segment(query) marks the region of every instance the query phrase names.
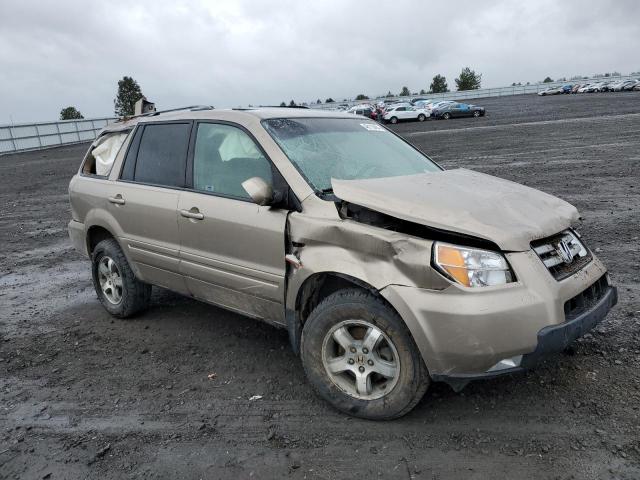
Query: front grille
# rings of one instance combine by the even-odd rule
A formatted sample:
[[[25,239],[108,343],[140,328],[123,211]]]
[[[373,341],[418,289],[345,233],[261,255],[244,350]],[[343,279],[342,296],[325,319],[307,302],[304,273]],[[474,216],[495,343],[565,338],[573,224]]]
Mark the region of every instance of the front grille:
[[[602,277],[584,291],[564,303],[564,307],[565,321],[569,321],[578,317],[578,316],[594,307],[605,294],[608,288],[608,282],[605,274]]]
[[[592,255],[584,246],[575,234],[571,230],[567,230],[556,235],[532,242],[531,246],[555,279],[559,281],[572,275],[586,266],[592,259]],[[570,252],[569,259],[566,254],[563,257],[563,249],[565,253]]]

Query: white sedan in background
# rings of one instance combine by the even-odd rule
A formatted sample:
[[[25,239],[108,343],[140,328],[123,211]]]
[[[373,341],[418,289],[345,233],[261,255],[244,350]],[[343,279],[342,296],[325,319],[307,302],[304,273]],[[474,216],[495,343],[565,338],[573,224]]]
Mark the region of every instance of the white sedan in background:
[[[394,124],[398,123],[400,121],[411,120],[424,121],[430,116],[429,112],[424,109],[415,107],[408,105],[394,105],[387,110],[383,116],[384,121]]]

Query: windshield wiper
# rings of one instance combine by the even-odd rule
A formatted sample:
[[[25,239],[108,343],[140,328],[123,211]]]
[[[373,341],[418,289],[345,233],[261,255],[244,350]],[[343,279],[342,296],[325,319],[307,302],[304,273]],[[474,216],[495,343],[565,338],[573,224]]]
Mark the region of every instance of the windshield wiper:
[[[328,187],[323,189],[322,190],[321,188],[320,193],[325,194],[331,194],[333,193],[333,189],[332,187]]]

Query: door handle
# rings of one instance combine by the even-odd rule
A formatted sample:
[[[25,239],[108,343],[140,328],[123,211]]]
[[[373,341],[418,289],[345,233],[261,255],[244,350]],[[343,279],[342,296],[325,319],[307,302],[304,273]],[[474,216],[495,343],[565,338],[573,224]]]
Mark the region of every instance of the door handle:
[[[121,194],[118,194],[114,197],[108,197],[109,202],[119,205],[124,205],[125,203],[125,201]]]
[[[204,214],[200,213],[198,209],[195,207],[193,207],[189,210],[180,209],[180,215],[186,218],[197,220],[203,220],[204,218]]]

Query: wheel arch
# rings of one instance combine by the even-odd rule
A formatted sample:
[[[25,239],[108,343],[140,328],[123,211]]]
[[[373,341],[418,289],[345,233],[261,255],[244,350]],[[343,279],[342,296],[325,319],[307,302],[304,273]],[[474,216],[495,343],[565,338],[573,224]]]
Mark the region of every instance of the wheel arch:
[[[94,208],[87,212],[84,222],[85,228],[85,239],[88,255],[91,256],[93,249],[102,240],[110,237],[115,239],[122,249],[120,240],[123,232],[117,220],[105,209]],[[123,248],[124,253],[128,260],[128,252]]]
[[[86,244],[87,252],[91,258],[93,251],[98,244],[102,241],[106,239],[112,238],[117,241],[117,239],[108,229],[101,225],[92,225],[87,229],[86,238]]]
[[[380,299],[397,313],[397,311],[380,292],[376,287],[361,279],[351,275],[333,271],[324,271],[311,274],[300,284],[295,296],[295,301],[286,307],[286,321],[290,342],[294,353],[299,354],[302,329],[312,310],[325,298],[337,291],[345,289],[359,289],[369,292]]]

